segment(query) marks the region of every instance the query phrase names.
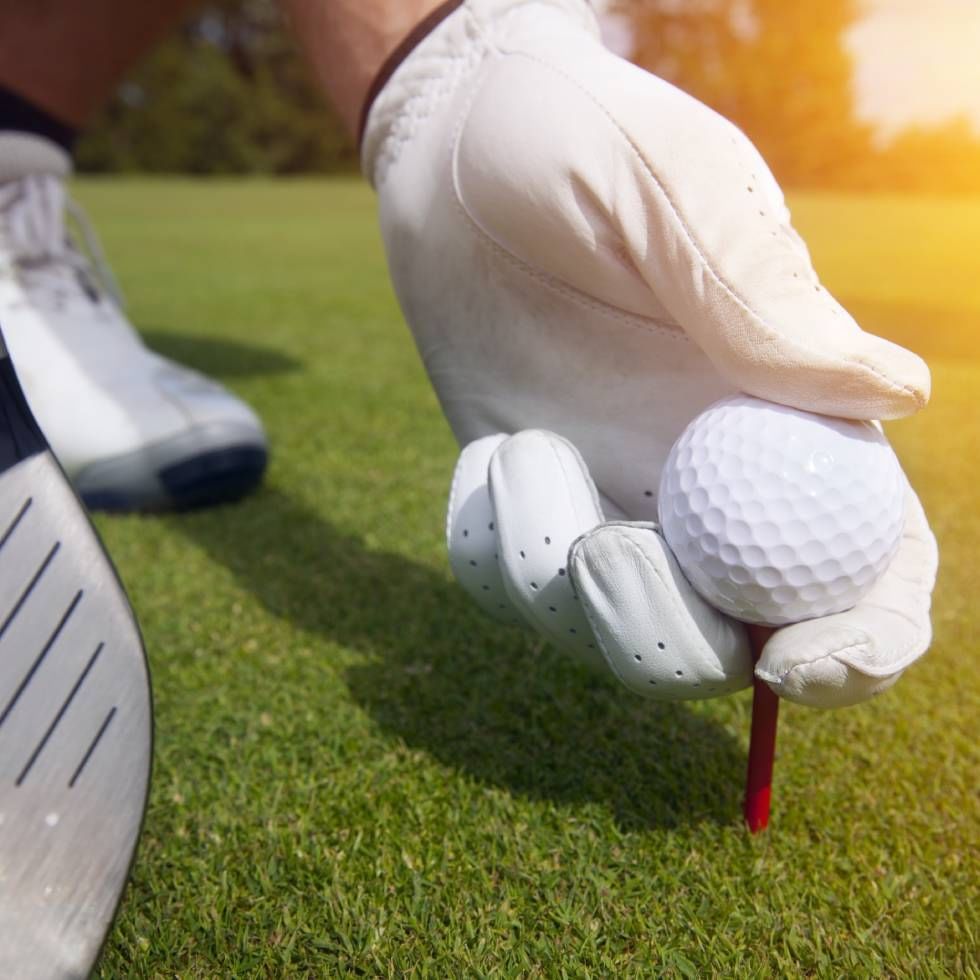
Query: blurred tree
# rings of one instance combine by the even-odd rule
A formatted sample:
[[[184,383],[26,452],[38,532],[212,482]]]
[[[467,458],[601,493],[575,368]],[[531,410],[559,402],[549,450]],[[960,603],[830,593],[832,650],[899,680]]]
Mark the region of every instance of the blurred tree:
[[[80,142],[77,153],[78,169],[93,172],[136,170],[153,172],[218,173],[291,173],[355,169],[355,149],[335,114],[315,92],[274,0],[218,0],[199,9],[172,38],[161,44],[123,85]]]
[[[875,189],[884,183],[890,189],[906,192],[935,192],[959,194],[980,192],[980,139],[966,117],[960,117],[930,126],[918,126],[907,128],[880,150],[876,158],[875,174],[866,174],[861,182],[866,189]]]
[[[860,12],[857,0],[828,0],[804,4],[775,0],[618,0],[612,9],[633,26],[634,61],[694,95],[739,125],[754,141],[782,183],[790,185],[824,185],[837,182],[872,152],[872,129],[855,118],[852,93],[852,64],[841,37]]]
[[[855,118],[851,58],[841,38],[860,13],[863,0],[826,0],[798,4],[785,0],[612,0],[611,11],[629,25],[634,61],[698,97],[741,126],[756,143],[782,183],[791,186],[980,192],[980,140],[964,121],[910,129],[884,148],[875,144],[871,127]],[[315,91],[274,0],[209,0],[125,82],[78,146],[79,170],[214,173],[297,173],[356,170],[356,151],[336,116]]]
[[[686,90],[737,123],[751,137],[784,185],[952,193],[980,192],[980,137],[964,118],[928,126],[911,127],[883,147],[875,142],[873,128],[855,117],[851,58],[843,43],[843,35],[863,10],[861,0],[827,0],[799,5],[782,0],[613,0],[612,11],[630,24],[634,47],[632,60]]]

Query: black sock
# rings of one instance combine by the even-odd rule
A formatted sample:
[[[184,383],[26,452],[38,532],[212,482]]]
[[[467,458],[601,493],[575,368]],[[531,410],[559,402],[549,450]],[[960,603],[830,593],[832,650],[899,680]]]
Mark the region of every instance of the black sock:
[[[32,134],[49,139],[63,148],[67,153],[71,154],[77,134],[76,129],[50,114],[46,111],[10,89],[0,85],[0,132],[12,131]]]

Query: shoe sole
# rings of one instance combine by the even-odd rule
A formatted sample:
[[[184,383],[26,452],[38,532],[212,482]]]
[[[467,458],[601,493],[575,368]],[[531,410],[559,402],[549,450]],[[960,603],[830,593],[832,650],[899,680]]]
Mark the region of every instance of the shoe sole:
[[[120,512],[188,509],[235,501],[254,490],[261,481],[267,465],[268,455],[265,443],[257,441],[253,429],[220,423],[197,427],[172,438],[128,454],[91,464],[73,477],[76,490],[89,509]]]
[[[127,881],[145,811],[152,756],[152,700],[144,649],[135,618],[114,569],[75,494],[33,420],[0,339],[0,977],[54,980],[87,977],[98,958]]]

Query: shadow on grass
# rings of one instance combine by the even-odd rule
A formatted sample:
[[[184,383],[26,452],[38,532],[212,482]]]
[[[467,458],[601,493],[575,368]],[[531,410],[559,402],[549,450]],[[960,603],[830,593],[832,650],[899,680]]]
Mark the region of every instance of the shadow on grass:
[[[728,731],[690,706],[641,702],[613,681],[591,675],[519,630],[499,627],[485,620],[456,585],[421,563],[371,548],[274,489],[265,489],[244,505],[169,518],[173,525],[228,567],[268,610],[306,630],[369,655],[367,662],[348,669],[346,678],[353,696],[383,730],[484,783],[560,804],[598,803],[608,807],[623,828],[669,827],[706,821],[730,824],[737,816],[745,757]]]
[[[149,347],[162,355],[206,374],[219,378],[248,377],[284,373],[297,370],[302,366],[300,362],[272,347],[212,336],[190,335],[154,327],[140,328],[140,334]]]

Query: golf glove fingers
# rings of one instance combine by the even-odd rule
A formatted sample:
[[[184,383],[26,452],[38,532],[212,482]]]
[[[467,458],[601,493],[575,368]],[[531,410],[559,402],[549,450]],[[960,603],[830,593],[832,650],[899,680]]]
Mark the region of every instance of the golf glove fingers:
[[[691,589],[654,525],[605,521],[603,504],[580,455],[570,443],[553,433],[529,430],[507,437],[499,434],[475,441],[463,450],[454,475],[446,528],[451,567],[459,582],[490,615],[507,622],[523,622],[584,663],[597,668],[606,664],[629,689],[653,699],[676,700],[711,697],[747,686],[751,678],[751,660],[743,628],[709,606]]]
[[[590,624],[610,669],[627,688],[639,695],[656,700],[682,700],[708,698],[733,692],[751,684],[752,660],[744,626],[707,604],[688,583],[655,523],[608,522],[583,535],[572,546],[569,559],[570,572]]]
[[[820,284],[801,239],[793,229],[779,187],[752,144],[730,123],[674,87],[613,55],[600,45],[594,16],[585,0],[467,0],[429,33],[398,65],[369,108],[362,146],[363,168],[378,192],[381,224],[392,282],[448,421],[462,446],[496,434],[536,429],[559,433],[576,447],[601,491],[606,517],[655,522],[659,474],[669,449],[689,421],[713,401],[739,390],[806,409],[854,418],[893,418],[912,413],[927,401],[930,380],[924,362],[906,350],[865,333]],[[514,581],[497,583],[514,607]]]
[[[486,335],[488,310],[525,305],[529,297],[574,291],[575,300],[641,319],[640,328],[685,334],[730,387],[805,409],[855,418],[893,418],[909,414],[926,403],[929,371],[914,353],[864,332],[820,284],[773,177],[751,142],[731,123],[680,90],[607,51],[599,41],[594,17],[584,0],[468,0],[434,29],[399,66],[370,109],[363,146],[364,167],[378,189],[393,278],[431,367],[471,346],[461,335]],[[497,342],[517,349],[535,368],[542,333],[566,356],[555,356],[550,375],[579,354],[586,339],[541,330],[536,344],[527,339],[527,315],[512,321],[495,318]],[[420,287],[439,297],[438,302],[470,313],[466,320],[419,317]],[[619,344],[595,306],[590,321],[592,345]],[[453,423],[470,429],[454,396],[445,406]],[[455,335],[448,350],[437,349],[434,341],[447,329]],[[469,413],[479,412],[478,400],[502,397],[477,390]],[[527,378],[527,369],[508,379],[508,388]],[[490,367],[507,360],[498,352],[487,359]],[[437,374],[436,387],[452,383]]]
[[[908,490],[904,534],[895,558],[880,580],[854,608],[843,613],[795,624],[776,631],[764,647],[755,671],[779,696],[814,707],[838,707],[861,702],[891,687],[909,665],[925,652],[931,640],[930,600],[938,565],[938,549],[917,496]]]

